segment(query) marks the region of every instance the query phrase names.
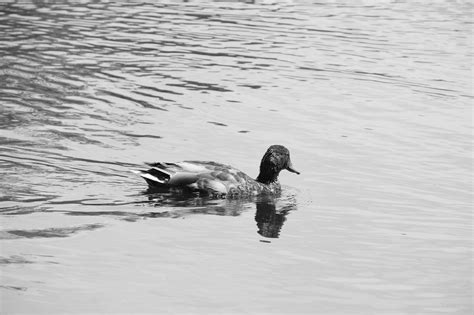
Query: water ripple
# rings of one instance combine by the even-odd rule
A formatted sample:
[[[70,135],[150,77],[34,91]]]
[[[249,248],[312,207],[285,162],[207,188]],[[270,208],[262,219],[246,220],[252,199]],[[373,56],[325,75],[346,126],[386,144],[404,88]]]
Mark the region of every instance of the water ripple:
[[[472,48],[472,2],[462,1],[424,3],[396,1],[368,2],[292,0],[220,1],[109,2],[87,1],[3,1],[0,5],[0,180],[0,237],[3,243],[0,267],[12,270],[19,265],[25,273],[9,273],[3,288],[18,308],[24,305],[19,295],[42,290],[42,285],[24,279],[40,275],[24,252],[58,251],[69,272],[80,265],[77,277],[71,277],[71,287],[97,282],[95,266],[98,248],[112,265],[113,281],[98,281],[108,287],[115,287],[117,269],[132,270],[141,256],[148,267],[146,279],[164,274],[174,281],[183,274],[184,282],[167,288],[163,295],[181,296],[185,286],[201,301],[210,295],[193,271],[206,271],[210,260],[220,272],[228,269],[228,257],[249,266],[237,277],[249,286],[236,289],[262,301],[276,294],[251,288],[284,287],[289,297],[298,296],[297,305],[279,295],[269,302],[283,312],[308,312],[336,301],[336,307],[320,308],[324,311],[350,309],[360,313],[383,313],[382,305],[416,304],[421,308],[395,309],[401,313],[426,313],[429,308],[466,304],[458,284],[467,284],[472,195]],[[295,166],[302,169],[301,177],[281,176],[281,181],[304,191],[269,202],[260,200],[232,201],[143,194],[146,184],[128,171],[143,161],[215,160],[237,166],[250,175],[257,175],[261,152],[273,142],[290,146]],[[56,291],[65,278],[62,270],[54,270],[46,276],[60,275],[57,282],[40,293],[46,310],[49,293],[52,306],[58,304]],[[162,259],[181,255],[186,267],[173,274]],[[142,292],[151,292],[153,302],[159,289],[154,282]],[[357,301],[374,301],[371,309],[358,308]],[[187,251],[196,252],[189,261],[183,258]],[[229,290],[217,290],[216,301]],[[268,311],[258,305],[250,311]],[[286,185],[283,190],[291,195],[294,191]],[[240,304],[235,310],[247,312]]]

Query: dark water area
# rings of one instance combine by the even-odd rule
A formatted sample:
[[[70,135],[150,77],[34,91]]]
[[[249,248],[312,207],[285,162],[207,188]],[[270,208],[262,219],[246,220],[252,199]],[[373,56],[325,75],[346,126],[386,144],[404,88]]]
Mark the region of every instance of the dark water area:
[[[354,314],[472,314],[472,211],[473,205],[472,114],[472,4],[468,1],[287,1],[138,1],[116,2],[92,1],[1,1],[0,12],[0,313],[4,314],[124,313],[259,314],[263,313]],[[281,172],[282,195],[235,199],[217,199],[148,192],[145,182],[129,170],[143,167],[143,162],[197,160],[227,163],[256,178],[261,156],[271,144],[285,144],[300,175]]]

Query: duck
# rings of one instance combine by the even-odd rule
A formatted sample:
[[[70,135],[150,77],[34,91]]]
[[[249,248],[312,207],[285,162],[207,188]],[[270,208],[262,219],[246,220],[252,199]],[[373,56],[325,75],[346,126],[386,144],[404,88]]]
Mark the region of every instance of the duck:
[[[151,168],[144,170],[133,170],[133,172],[141,176],[147,183],[150,190],[189,193],[225,198],[228,197],[251,196],[262,194],[276,194],[281,192],[281,186],[278,180],[278,176],[283,169],[293,173],[300,174],[293,166],[290,157],[290,153],[288,149],[282,145],[271,145],[266,151],[261,160],[259,173],[256,179],[249,176],[243,172],[231,166],[211,161],[185,161],[173,163],[164,162],[144,163]]]

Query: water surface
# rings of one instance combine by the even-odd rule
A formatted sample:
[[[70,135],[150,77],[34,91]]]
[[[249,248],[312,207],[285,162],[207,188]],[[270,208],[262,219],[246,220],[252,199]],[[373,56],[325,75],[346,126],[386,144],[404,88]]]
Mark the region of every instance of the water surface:
[[[468,1],[445,2],[287,1],[210,1],[170,2],[138,1],[114,3],[95,1],[67,2],[6,2],[0,4],[0,302],[2,313],[174,313],[472,314],[472,4]],[[145,182],[128,171],[148,161],[212,160],[232,165],[252,176],[257,176],[259,160],[268,146],[281,143],[290,149],[294,165],[302,174],[281,173],[282,196],[244,200],[211,200],[147,194]]]

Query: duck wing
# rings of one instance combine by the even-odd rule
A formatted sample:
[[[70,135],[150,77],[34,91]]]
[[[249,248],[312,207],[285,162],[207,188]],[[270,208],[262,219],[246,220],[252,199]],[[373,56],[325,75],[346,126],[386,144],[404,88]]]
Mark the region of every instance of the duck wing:
[[[221,194],[226,194],[233,188],[237,188],[243,185],[250,180],[254,180],[242,172],[227,165],[214,162],[200,161],[182,161],[184,162],[171,163],[163,162],[147,163],[151,168],[147,170],[134,171],[147,181],[150,186],[167,187],[185,187],[191,190],[202,191]]]

